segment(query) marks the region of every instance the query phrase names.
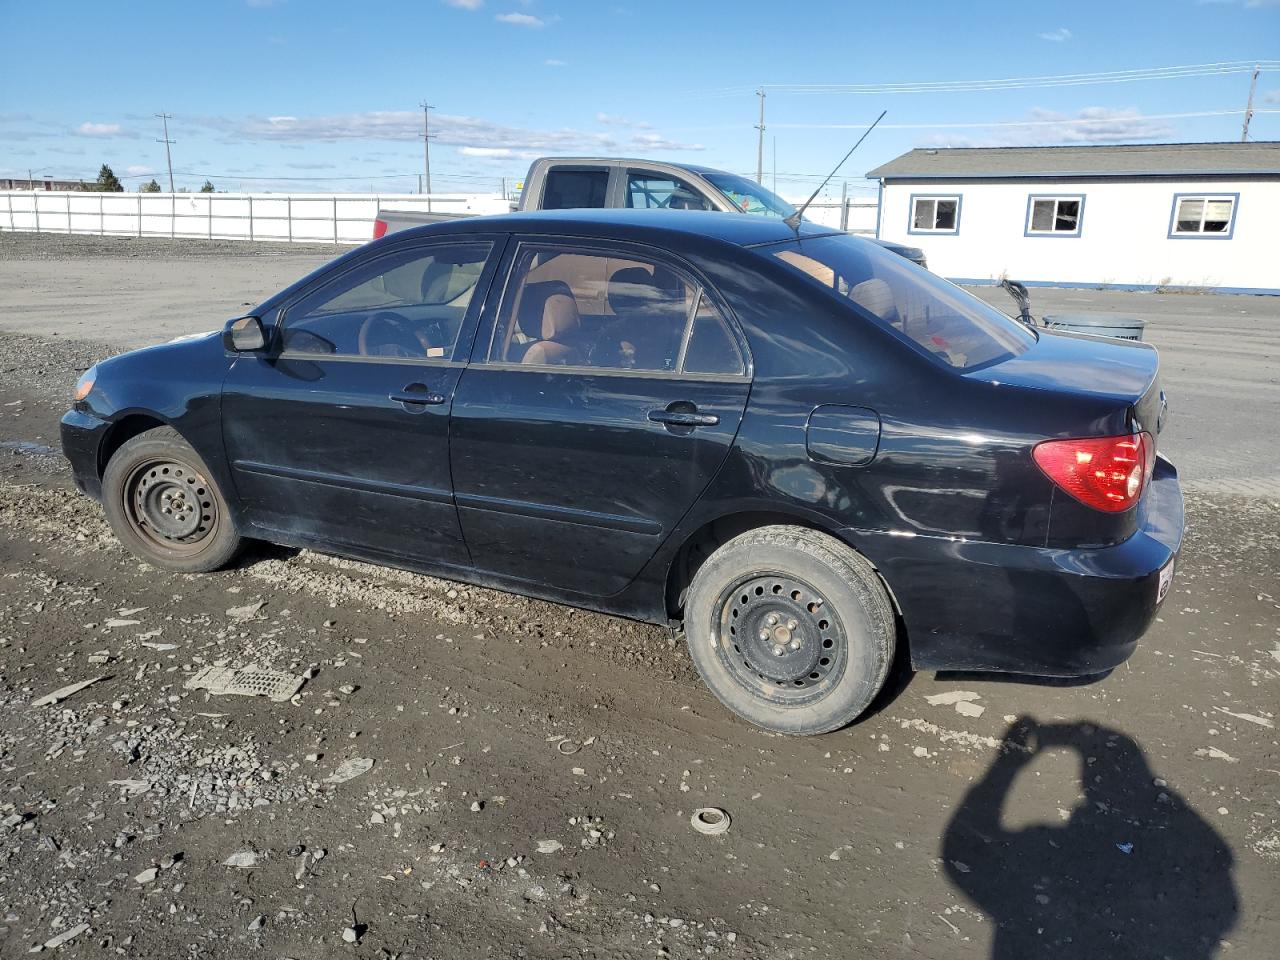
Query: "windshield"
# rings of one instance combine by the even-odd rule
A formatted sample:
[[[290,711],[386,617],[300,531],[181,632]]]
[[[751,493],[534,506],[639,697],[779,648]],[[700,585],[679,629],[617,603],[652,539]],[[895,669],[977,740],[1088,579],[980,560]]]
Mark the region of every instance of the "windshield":
[[[728,173],[715,172],[702,175],[730,199],[729,200],[744,213],[782,218],[788,217],[795,213],[795,207],[762,186],[746,178]]]
[[[799,273],[847,299],[939,361],[962,370],[987,365],[1024,352],[1035,342],[1035,333],[955,285],[877,245],[846,235],[789,241],[761,248]]]

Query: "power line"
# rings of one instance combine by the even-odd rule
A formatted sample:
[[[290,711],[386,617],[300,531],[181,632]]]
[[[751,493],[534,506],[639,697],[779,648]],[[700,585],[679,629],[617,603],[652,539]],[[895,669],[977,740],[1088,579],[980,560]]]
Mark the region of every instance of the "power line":
[[[1142,114],[1089,118],[1042,119],[1019,121],[982,121],[918,123],[914,124],[884,124],[881,129],[897,129],[901,130],[924,129],[1010,127],[1080,125],[1194,118],[1201,118],[1238,115],[1242,112],[1237,108],[1209,111],[1146,115]],[[815,124],[803,123],[774,123],[774,128],[795,129],[861,129],[866,123]],[[1254,109],[1254,114],[1280,113],[1278,110]]]
[[[1164,80],[1251,72],[1255,69],[1268,72],[1280,69],[1280,60],[1234,61],[1086,73],[990,79],[847,84],[825,83],[781,83],[765,85],[771,92],[801,94],[897,94],[959,92],[1056,87]],[[708,91],[709,95],[739,95],[752,88],[731,87]]]

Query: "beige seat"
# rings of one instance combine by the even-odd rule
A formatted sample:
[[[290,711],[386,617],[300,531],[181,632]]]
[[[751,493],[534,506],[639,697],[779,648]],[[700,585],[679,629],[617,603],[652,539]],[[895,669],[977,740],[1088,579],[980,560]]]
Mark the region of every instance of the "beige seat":
[[[571,293],[553,293],[545,298],[542,308],[540,325],[536,332],[539,338],[528,346],[520,363],[528,365],[568,365],[577,362],[579,350],[567,341],[580,331],[581,321],[576,302]]]
[[[849,294],[849,298],[875,316],[890,323],[896,323],[899,319],[893,292],[888,283],[882,279],[872,278],[855,285]]]

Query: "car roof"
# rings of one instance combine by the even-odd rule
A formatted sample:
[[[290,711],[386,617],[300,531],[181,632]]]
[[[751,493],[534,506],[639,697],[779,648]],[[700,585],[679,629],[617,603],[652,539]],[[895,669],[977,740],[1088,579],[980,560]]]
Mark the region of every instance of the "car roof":
[[[615,209],[572,209],[552,211],[533,211],[452,220],[396,232],[393,237],[494,232],[584,236],[624,240],[682,242],[710,239],[744,247],[840,233],[832,228],[804,221],[795,230],[783,220],[767,217],[702,211]]]

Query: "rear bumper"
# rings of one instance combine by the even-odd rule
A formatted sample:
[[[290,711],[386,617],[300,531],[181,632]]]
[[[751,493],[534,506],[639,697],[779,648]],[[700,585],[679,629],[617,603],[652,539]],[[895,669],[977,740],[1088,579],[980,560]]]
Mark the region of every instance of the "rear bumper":
[[[1163,597],[1159,596],[1161,573],[1176,563],[1184,531],[1184,506],[1176,469],[1161,457],[1139,511],[1137,532],[1122,543],[1096,549],[1059,549],[846,531],[848,538],[869,556],[891,589],[906,626],[912,662],[917,669],[1002,671],[1048,676],[1084,676],[1104,672],[1125,661],[1152,622]]]
[[[98,451],[109,424],[105,421],[75,408],[65,414],[61,421],[60,432],[63,451],[71,466],[75,485],[83,493],[95,499],[101,499],[101,481],[98,470]]]

